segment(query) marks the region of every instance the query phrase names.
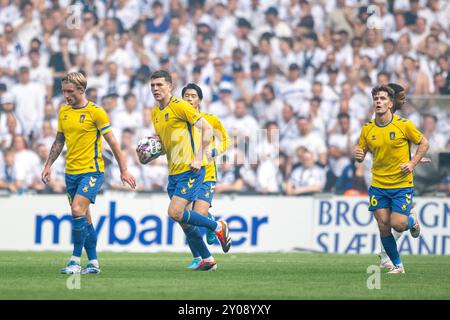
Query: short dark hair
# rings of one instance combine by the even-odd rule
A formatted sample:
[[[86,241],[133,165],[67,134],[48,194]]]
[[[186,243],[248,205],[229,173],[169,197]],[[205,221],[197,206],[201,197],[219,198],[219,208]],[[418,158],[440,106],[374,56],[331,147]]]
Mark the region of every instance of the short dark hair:
[[[275,121],[268,121],[264,124],[264,128],[266,129],[270,126],[274,125],[278,127],[278,123]]]
[[[432,118],[434,121],[435,122],[437,123],[438,121],[438,117],[434,114],[429,113],[425,113],[424,115],[423,113],[423,118]]]
[[[346,112],[340,112],[337,116],[338,119],[341,120],[339,119],[345,118],[350,119],[350,115]]]
[[[389,86],[383,85],[379,85],[375,87],[374,87],[371,92],[373,98],[377,93],[382,92],[386,92],[391,100],[392,101],[394,101],[395,91],[391,88]]]
[[[186,91],[186,90],[191,89],[196,91],[198,96],[200,100],[203,100],[203,96],[202,89],[197,85],[193,83],[188,83],[182,90],[182,96],[183,98]]]
[[[406,92],[403,86],[400,85],[395,83],[388,83],[390,84],[386,85],[394,91],[394,98],[393,103],[394,101],[393,113],[397,112],[396,111],[401,109],[403,105],[400,101],[406,99]]]
[[[150,79],[164,78],[164,80],[168,83],[172,84],[172,78],[170,74],[170,73],[165,70],[157,70],[151,74]]]

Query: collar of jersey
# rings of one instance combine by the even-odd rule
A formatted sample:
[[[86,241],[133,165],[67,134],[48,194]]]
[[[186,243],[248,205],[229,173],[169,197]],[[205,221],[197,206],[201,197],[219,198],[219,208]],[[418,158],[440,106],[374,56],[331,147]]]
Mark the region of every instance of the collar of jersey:
[[[392,122],[394,118],[394,114],[392,114],[391,120],[385,125],[378,125],[375,118],[374,120],[374,124],[378,127],[382,128],[387,126]]]
[[[172,100],[173,96],[173,94],[170,98],[169,102],[163,107],[161,107],[160,103],[159,106],[159,110],[164,110],[166,106],[167,107],[169,105]]]
[[[76,108],[70,107],[75,110],[80,110],[85,108],[89,105],[90,101],[88,100],[87,102],[83,107],[79,108]]]

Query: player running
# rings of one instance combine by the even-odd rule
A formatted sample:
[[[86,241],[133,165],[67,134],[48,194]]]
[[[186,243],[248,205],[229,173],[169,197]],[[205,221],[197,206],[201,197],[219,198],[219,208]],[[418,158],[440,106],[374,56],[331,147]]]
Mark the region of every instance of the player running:
[[[389,83],[387,86],[394,90],[394,99],[392,113],[396,112],[402,108],[406,101],[406,92],[404,88],[400,85],[393,83]],[[384,267],[390,269],[394,266],[391,261],[384,248],[381,242],[381,250],[378,255],[380,259],[380,267]],[[399,240],[403,233],[404,232],[398,232],[394,229],[390,230],[396,242]],[[420,160],[419,164],[430,163],[431,159],[424,157]],[[414,208],[414,202],[411,208],[411,214],[415,215]]]
[[[134,189],[136,185],[135,178],[128,172],[125,159],[122,154],[118,143],[113,133],[107,114],[104,109],[87,100],[84,95],[87,85],[86,79],[81,73],[73,72],[66,75],[62,80],[62,91],[66,104],[61,107],[58,117],[58,128],[56,137],[41,175],[42,181],[46,184],[51,180],[51,166],[66,145],[67,149],[65,173],[66,189],[72,215],[73,254],[65,268],[61,269],[61,273],[68,274],[96,274],[101,272],[98,261],[96,251],[97,237],[96,232],[92,222],[89,205],[95,202],[96,196],[104,180],[104,163],[102,155],[102,135],[108,143],[120,167],[122,181]],[[80,261],[83,248],[85,248],[89,261],[86,267],[81,270]]]
[[[193,83],[188,83],[182,90],[182,98],[193,105],[196,109],[212,127],[213,131],[213,136],[206,152],[208,159],[208,163],[206,166],[206,171],[204,180],[199,190],[197,199],[194,203],[193,210],[205,216],[209,217],[209,219],[214,220],[214,218],[209,212],[209,210],[212,205],[212,199],[214,194],[217,177],[217,167],[215,158],[225,152],[231,144],[231,140],[221,122],[217,116],[203,112],[200,112],[201,103],[203,98],[203,93],[200,87]],[[202,262],[202,259],[199,252],[197,251],[190,244],[190,248],[194,259],[188,267],[190,269],[197,269]],[[215,243],[216,239],[216,234],[209,229],[207,229],[207,243],[211,245]],[[216,145],[216,140],[218,139],[220,143]]]
[[[151,74],[151,91],[158,104],[152,110],[152,118],[155,130],[160,139],[167,156],[169,173],[169,181],[167,190],[170,200],[168,215],[173,219],[181,223],[189,242],[200,254],[203,259],[197,270],[206,270],[214,268],[216,264],[205,244],[197,227],[206,227],[215,233],[222,246],[223,252],[228,252],[231,246],[231,239],[226,221],[213,221],[193,210],[188,210],[187,206],[197,199],[197,195],[205,177],[205,169],[203,160],[213,134],[212,128],[200,113],[187,102],[172,95],[172,79],[168,71],[160,70]],[[138,154],[142,164],[142,154]]]
[[[377,86],[372,91],[375,117],[371,122],[364,125],[361,132],[358,145],[355,149],[355,159],[359,162],[363,161],[367,152],[371,152],[373,156],[372,175],[372,183],[369,189],[369,211],[374,211],[380,232],[381,242],[393,264],[392,268],[388,273],[405,273],[404,267],[401,261],[395,240],[391,232],[391,226],[399,233],[409,229],[414,239],[420,235],[420,227],[416,216],[410,214],[414,191],[413,184],[413,170],[423,157],[429,148],[429,144],[427,140],[410,121],[393,113],[395,91],[387,86]],[[409,151],[411,142],[419,146],[412,159]]]

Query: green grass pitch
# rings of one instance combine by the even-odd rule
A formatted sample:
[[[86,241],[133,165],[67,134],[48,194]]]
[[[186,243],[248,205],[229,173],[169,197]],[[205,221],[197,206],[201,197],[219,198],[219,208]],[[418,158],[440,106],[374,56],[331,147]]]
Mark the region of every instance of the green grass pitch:
[[[307,253],[215,254],[219,269],[214,272],[196,272],[185,269],[191,259],[187,253],[113,253],[107,252],[99,254],[102,270],[100,275],[80,275],[80,288],[71,290],[67,288],[67,276],[58,273],[68,257],[69,252],[22,252],[0,251],[0,299],[120,299],[195,300],[209,299],[218,300],[234,300],[253,299],[257,300],[340,299],[450,299],[450,256],[404,256],[403,260],[407,273],[399,275],[387,275],[385,269],[381,269],[380,281],[381,289],[367,289],[367,280],[372,274],[366,273],[369,265],[378,265],[378,258],[373,255],[342,255]],[[82,261],[87,261],[84,255]]]

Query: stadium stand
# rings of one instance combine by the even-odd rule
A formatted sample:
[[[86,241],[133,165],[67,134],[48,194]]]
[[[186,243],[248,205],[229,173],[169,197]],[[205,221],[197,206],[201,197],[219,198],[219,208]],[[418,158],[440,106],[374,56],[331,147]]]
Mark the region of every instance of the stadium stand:
[[[39,174],[56,134],[58,110],[63,103],[59,80],[67,72],[77,71],[85,74],[88,80],[87,98],[107,109],[115,132],[128,158],[128,168],[138,179],[138,190],[145,192],[163,191],[165,187],[165,160],[159,159],[146,166],[140,166],[134,150],[138,140],[153,131],[150,110],[155,104],[149,85],[149,74],[156,69],[170,70],[174,80],[174,93],[180,96],[182,87],[189,81],[201,86],[204,92],[203,110],[219,115],[233,139],[235,147],[222,158],[217,192],[230,192],[295,195],[293,186],[314,186],[306,193],[329,192],[340,194],[363,194],[368,190],[364,181],[367,165],[355,168],[351,150],[356,143],[361,126],[372,118],[370,89],[377,84],[397,83],[406,88],[408,99],[400,114],[415,123],[430,141],[432,164],[416,167],[416,188],[419,195],[450,195],[450,2],[441,0],[366,0],[306,1],[275,0],[259,1],[178,0],[161,2],[148,0],[90,1],[50,0],[22,1],[0,0],[0,189],[7,193],[64,193],[64,157],[54,164],[52,184],[45,186],[39,183]],[[122,190],[117,166],[110,150],[104,149],[108,190]],[[270,139],[270,131],[278,136]]]

